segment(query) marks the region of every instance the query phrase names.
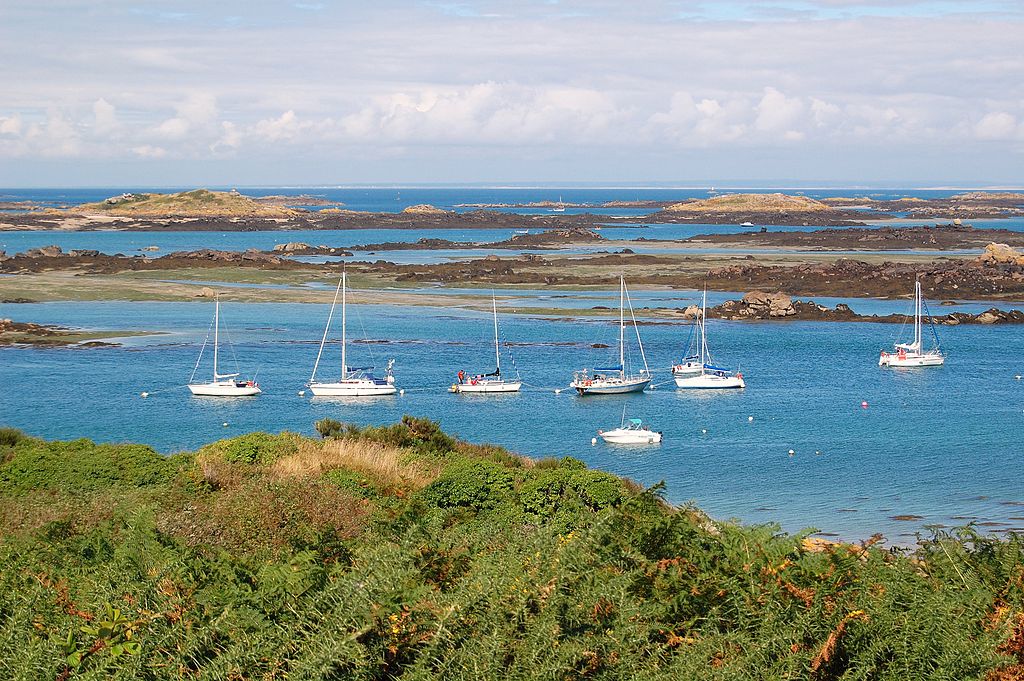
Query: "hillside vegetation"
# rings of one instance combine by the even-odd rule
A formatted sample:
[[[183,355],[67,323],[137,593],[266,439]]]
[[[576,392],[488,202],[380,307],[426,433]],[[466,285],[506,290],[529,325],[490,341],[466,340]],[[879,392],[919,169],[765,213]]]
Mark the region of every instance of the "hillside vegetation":
[[[316,423],[323,440],[291,434],[252,433],[165,458],[146,446],[44,441],[0,428],[0,669],[3,679],[974,679],[1014,679],[1024,674],[1024,543],[1018,538],[999,541],[966,530],[924,541],[913,554],[812,541],[767,527],[713,523],[695,509],[668,507],[657,488],[646,490],[568,458],[531,461],[495,447],[470,445],[448,437],[433,422],[407,417],[392,426],[361,428],[330,421]]]
[[[834,209],[824,203],[805,196],[794,196],[777,193],[771,194],[730,194],[704,199],[671,204],[664,210],[678,212],[725,212],[750,213],[784,211],[788,212],[829,211]]]
[[[100,202],[79,205],[74,210],[78,212],[107,214],[113,216],[140,217],[222,217],[226,216],[249,217],[293,216],[298,212],[281,206],[267,205],[233,191],[227,192],[197,189],[190,191],[170,194],[144,193],[115,196]]]

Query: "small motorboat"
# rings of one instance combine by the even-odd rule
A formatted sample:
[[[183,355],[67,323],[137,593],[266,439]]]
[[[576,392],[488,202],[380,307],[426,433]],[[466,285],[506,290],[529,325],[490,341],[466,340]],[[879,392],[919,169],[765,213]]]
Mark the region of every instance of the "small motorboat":
[[[596,434],[608,443],[621,444],[647,444],[660,443],[662,439],[662,433],[653,430],[640,419],[632,418],[616,429],[607,431],[598,430]]]

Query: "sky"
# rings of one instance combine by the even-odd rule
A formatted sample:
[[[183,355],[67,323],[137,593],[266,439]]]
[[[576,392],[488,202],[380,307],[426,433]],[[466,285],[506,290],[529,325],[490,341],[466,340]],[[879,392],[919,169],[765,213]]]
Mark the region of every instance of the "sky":
[[[2,0],[0,15],[0,186],[213,186],[405,183],[636,183],[903,186],[1023,186],[1024,182],[1024,0],[422,0],[283,0]]]

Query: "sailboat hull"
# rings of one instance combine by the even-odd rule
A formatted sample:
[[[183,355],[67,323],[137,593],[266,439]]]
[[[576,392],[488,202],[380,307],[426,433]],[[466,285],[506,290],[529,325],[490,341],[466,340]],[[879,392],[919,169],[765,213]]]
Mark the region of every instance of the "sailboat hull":
[[[212,382],[203,384],[189,384],[188,387],[192,394],[198,396],[223,397],[247,397],[259,395],[263,391],[257,386],[246,383],[241,385],[235,382]]]
[[[484,381],[479,381],[475,384],[469,383],[457,384],[453,384],[451,388],[451,392],[456,393],[481,394],[508,393],[520,392],[522,382],[490,381]]]
[[[386,383],[382,384],[372,381],[357,380],[353,381],[344,381],[333,383],[314,383],[309,386],[311,393],[315,396],[328,396],[361,397],[382,396],[395,394],[397,390],[394,385]]]
[[[699,374],[690,376],[676,376],[673,378],[678,389],[740,389],[745,388],[745,383],[742,377],[730,375],[719,376],[712,374]]]
[[[879,366],[885,367],[904,368],[909,368],[939,366],[944,365],[944,356],[932,353],[920,354],[914,354],[908,353],[904,355],[893,353],[882,353],[879,359]]]
[[[635,379],[625,378],[627,379],[595,380],[587,380],[580,382],[573,382],[570,387],[576,390],[580,396],[589,395],[602,395],[621,394],[643,392],[651,382],[651,378]]]

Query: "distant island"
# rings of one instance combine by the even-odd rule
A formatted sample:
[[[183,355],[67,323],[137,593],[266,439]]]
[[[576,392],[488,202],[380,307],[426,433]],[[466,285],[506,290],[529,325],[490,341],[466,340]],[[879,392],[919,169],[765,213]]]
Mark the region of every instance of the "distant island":
[[[249,197],[240,193],[197,189],[173,194],[125,193],[97,202],[60,209],[41,209],[26,202],[11,203],[9,213],[0,214],[0,230],[43,229],[80,230],[113,229],[140,231],[223,231],[347,229],[364,228],[448,229],[505,228],[561,229],[621,223],[624,227],[640,222],[666,224],[693,222],[716,224],[786,225],[790,224],[838,227],[864,225],[867,220],[892,219],[894,211],[908,213],[911,218],[938,219],[1006,218],[1024,215],[1024,194],[971,192],[940,199],[906,199],[879,201],[856,197],[841,197],[817,200],[801,195],[736,193],[679,201],[609,201],[599,207],[639,207],[653,210],[648,215],[626,218],[583,212],[510,213],[491,208],[506,208],[508,204],[459,204],[475,210],[447,210],[426,204],[408,207],[397,213],[351,211],[316,197]],[[520,205],[524,207],[546,206],[549,202]]]

